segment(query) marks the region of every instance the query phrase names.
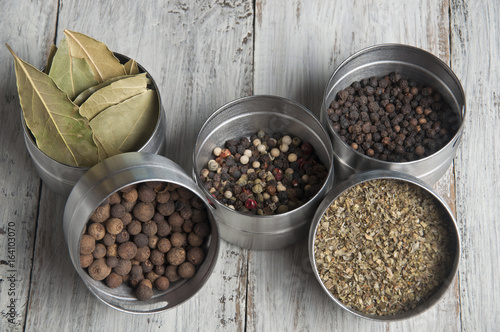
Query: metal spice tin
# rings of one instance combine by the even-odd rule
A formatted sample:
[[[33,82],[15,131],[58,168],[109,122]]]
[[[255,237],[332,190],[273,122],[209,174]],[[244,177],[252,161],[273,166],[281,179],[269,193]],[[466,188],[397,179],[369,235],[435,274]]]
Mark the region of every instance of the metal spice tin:
[[[227,241],[243,248],[261,250],[268,250],[282,248],[297,242],[306,234],[315,211],[319,203],[325,194],[331,187],[333,180],[333,149],[328,134],[311,112],[301,105],[288,99],[275,96],[260,95],[241,98],[224,105],[212,114],[203,125],[196,140],[193,157],[193,176],[208,198],[212,195],[201,185],[200,172],[206,165],[214,148],[222,146],[226,140],[254,134],[259,130],[269,133],[280,132],[300,137],[304,141],[310,142],[321,161],[329,170],[328,177],[318,193],[305,204],[286,213],[269,216],[248,215],[231,209],[216,200],[212,199],[215,208],[213,212],[218,222],[222,238]]]
[[[382,321],[393,321],[405,319],[412,317],[421,313],[433,306],[443,295],[447,291],[455,276],[459,265],[460,249],[460,240],[458,228],[453,213],[443,199],[426,183],[412,176],[398,172],[378,170],[368,172],[358,173],[353,175],[346,180],[338,184],[331,190],[320,204],[314,217],[310,228],[308,246],[309,257],[315,276],[323,290],[334,303],[349,312],[355,315],[366,319]],[[396,314],[383,316],[371,315],[359,311],[349,307],[329,292],[321,279],[315,259],[315,240],[319,225],[323,216],[332,203],[340,196],[352,188],[362,183],[377,179],[400,180],[419,187],[432,196],[445,213],[449,224],[449,234],[452,245],[452,261],[449,273],[435,292],[426,300],[413,309]]]
[[[85,167],[69,166],[54,160],[48,156],[38,148],[34,139],[30,131],[27,127],[21,111],[21,118],[25,144],[32,159],[35,167],[39,175],[46,185],[55,192],[63,196],[67,197],[75,184],[89,169],[89,167]],[[151,88],[157,92],[160,107],[156,124],[153,132],[151,136],[148,140],[138,151],[147,153],[162,154],[165,148],[166,123],[165,114],[161,101],[159,90],[153,78],[151,76]],[[117,58],[122,62],[127,62],[130,58],[120,54],[114,53]],[[138,65],[140,72],[147,72],[139,63]]]
[[[437,57],[421,49],[407,45],[395,44],[383,44],[369,47],[359,51],[348,58],[337,68],[331,77],[325,90],[320,114],[321,122],[329,131],[334,149],[336,180],[343,180],[353,173],[377,169],[399,171],[412,175],[428,183],[433,184],[445,173],[452,161],[458,148],[463,130],[466,112],[464,91],[458,79],[449,67]],[[358,152],[341,140],[340,136],[334,130],[327,112],[338,91],[347,87],[353,82],[374,76],[381,77],[395,71],[399,72],[402,77],[412,79],[422,84],[428,84],[438,90],[455,113],[459,116],[460,126],[453,138],[441,149],[429,156],[418,160],[407,162],[388,162],[369,157]]]
[[[90,168],[78,181],[72,190],[67,201],[63,217],[63,229],[71,260],[76,270],[86,286],[98,299],[109,306],[121,311],[132,313],[155,313],[170,309],[186,301],[200,290],[209,278],[215,266],[218,257],[220,242],[218,228],[207,199],[201,190],[179,165],[168,159],[159,155],[133,152],[113,156]],[[90,216],[103,200],[116,191],[129,185],[147,181],[162,181],[177,184],[186,188],[193,192],[205,203],[211,229],[211,233],[204,245],[207,251],[205,259],[192,278],[180,280],[174,283],[165,291],[157,291],[153,297],[146,301],[139,301],[133,293],[133,289],[126,284],[114,289],[110,289],[102,282],[93,280],[80,265],[80,240]]]

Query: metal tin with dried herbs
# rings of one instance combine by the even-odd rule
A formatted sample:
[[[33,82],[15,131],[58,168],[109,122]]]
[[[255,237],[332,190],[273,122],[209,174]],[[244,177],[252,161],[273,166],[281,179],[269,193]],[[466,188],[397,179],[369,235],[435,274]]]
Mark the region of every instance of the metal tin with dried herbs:
[[[37,146],[34,138],[27,126],[22,113],[21,118],[24,138],[27,149],[33,161],[35,167],[40,177],[52,190],[60,195],[67,197],[76,183],[89,169],[89,167],[81,167],[66,165],[51,158],[41,150]],[[165,139],[166,125],[165,112],[161,100],[158,88],[153,78],[151,77],[152,90],[156,91],[158,98],[158,104],[159,106],[157,119],[154,128],[151,129],[152,134],[137,151],[146,153],[163,154],[165,147]],[[127,62],[131,58],[117,53],[113,54],[123,63]],[[148,72],[138,63],[139,72],[143,73]]]
[[[335,303],[350,312],[364,318],[376,320],[396,320],[408,318],[423,312],[437,302],[451,283],[456,273],[460,254],[460,241],[455,220],[452,212],[442,198],[423,182],[411,176],[402,173],[383,171],[372,171],[355,175],[334,188],[322,202],[314,218],[309,237],[309,255],[315,275],[322,288]]]

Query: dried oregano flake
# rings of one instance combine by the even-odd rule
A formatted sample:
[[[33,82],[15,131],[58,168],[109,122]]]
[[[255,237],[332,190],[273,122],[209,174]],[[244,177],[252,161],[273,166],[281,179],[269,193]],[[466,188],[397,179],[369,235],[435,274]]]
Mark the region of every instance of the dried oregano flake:
[[[332,295],[349,307],[367,314],[378,315],[391,315],[414,308],[432,295],[442,283],[449,273],[452,263],[452,243],[448,232],[449,219],[434,197],[419,187],[402,181],[382,179],[362,183],[348,190],[338,197],[326,211],[319,223],[315,240],[315,260],[321,280]]]

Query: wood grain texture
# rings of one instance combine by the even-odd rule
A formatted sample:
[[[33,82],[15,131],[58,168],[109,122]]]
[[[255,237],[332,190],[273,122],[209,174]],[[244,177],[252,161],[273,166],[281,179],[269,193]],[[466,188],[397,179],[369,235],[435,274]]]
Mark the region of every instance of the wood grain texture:
[[[13,0],[0,3],[0,21],[2,25],[2,31],[0,35],[0,94],[1,92],[0,104],[0,214],[0,330],[23,330],[28,298],[38,207],[40,180],[35,171],[24,144],[21,122],[21,109],[17,92],[13,59],[4,44],[8,43],[22,59],[39,67],[44,65],[48,48],[53,41],[55,28],[57,1],[37,2],[26,2],[21,5]],[[22,10],[23,16],[12,15]]]
[[[5,0],[0,2],[0,71],[3,79],[0,86],[0,207],[0,330],[19,331],[101,331],[496,331],[500,325],[500,309],[497,298],[500,293],[499,269],[500,251],[500,105],[500,3],[496,0],[467,1],[463,0],[384,1],[370,0],[341,1],[301,0],[117,1],[66,0],[52,1]],[[445,199],[456,214],[461,236],[462,251],[459,273],[442,299],[431,309],[412,319],[389,323],[379,323],[357,318],[334,305],[322,291],[311,271],[305,239],[296,245],[277,251],[247,251],[222,241],[219,259],[212,275],[202,290],[187,302],[165,313],[141,316],[125,314],[103,305],[86,288],[71,264],[62,232],[62,217],[65,201],[40,182],[23,142],[13,62],[3,43],[9,43],[21,58],[39,67],[44,65],[50,44],[61,39],[65,28],[85,33],[106,43],[112,50],[133,57],[150,72],[159,87],[168,122],[167,155],[191,173],[192,147],[199,129],[207,117],[220,106],[239,97],[254,94],[273,94],[297,100],[318,115],[325,86],[335,68],[353,52],[374,44],[390,42],[410,44],[427,50],[449,64],[461,81],[466,94],[468,112],[461,146],[452,166],[434,187]],[[8,294],[8,222],[16,223],[16,293],[13,297]],[[17,313],[14,325],[8,322],[8,302],[15,297]]]
[[[453,46],[451,56],[451,66],[461,81],[466,93],[467,107],[466,124],[461,147],[455,161],[457,183],[456,187],[457,213],[463,249],[461,268],[459,272],[461,301],[460,303],[462,330],[467,331],[481,330],[486,331],[498,330],[500,325],[500,307],[497,302],[500,292],[500,268],[498,264],[500,257],[500,94],[500,36],[499,32],[500,6],[499,1],[451,1],[451,42]]]
[[[256,93],[276,94],[299,101],[318,115],[324,88],[335,67],[352,53],[365,47],[381,43],[401,43],[413,45],[429,51],[448,63],[450,56],[448,2],[428,0],[423,3],[392,1],[382,3],[377,1],[335,2],[323,2],[295,1],[291,4],[285,1],[256,1],[255,66],[254,88]],[[456,280],[450,289],[438,304],[418,317],[400,322],[382,324],[359,319],[335,306],[322,291],[308,266],[306,239],[297,246],[270,253],[249,253],[248,331],[313,331],[325,329],[336,331],[373,331],[426,330],[455,331],[460,328],[458,284]],[[454,186],[454,175],[452,167],[435,187],[438,191],[448,193]],[[449,196],[448,201],[453,204],[453,197]],[[275,74],[268,75],[273,69]],[[419,8],[427,8],[424,12]]]

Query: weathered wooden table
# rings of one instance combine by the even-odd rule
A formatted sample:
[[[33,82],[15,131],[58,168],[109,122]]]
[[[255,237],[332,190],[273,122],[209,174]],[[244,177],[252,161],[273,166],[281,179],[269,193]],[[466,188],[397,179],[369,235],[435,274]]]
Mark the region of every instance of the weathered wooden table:
[[[500,4],[497,0],[471,1],[460,0],[386,1],[261,0],[151,1],[2,0],[0,4],[0,92],[0,188],[0,330],[56,331],[157,331],[403,331],[492,331],[500,329],[499,282],[500,184]],[[358,318],[336,307],[321,290],[309,268],[305,241],[283,250],[263,252],[245,250],[223,242],[217,266],[205,287],[188,302],[162,314],[133,316],[113,310],[98,301],[85,287],[71,265],[61,227],[65,199],[51,192],[38,177],[23,142],[13,60],[3,44],[8,42],[21,58],[39,67],[44,65],[50,44],[59,42],[65,28],[85,33],[107,44],[112,50],[132,57],[146,67],[159,85],[168,120],[167,155],[189,171],[191,166],[191,147],[204,120],[221,105],[239,97],[255,94],[273,94],[297,100],[318,115],[325,84],[336,67],[353,52],[370,45],[387,42],[407,43],[429,51],[448,63],[462,82],[467,98],[467,119],[462,144],[452,166],[435,186],[456,212],[463,247],[459,272],[448,292],[437,305],[413,319],[392,323],[379,323]]]

